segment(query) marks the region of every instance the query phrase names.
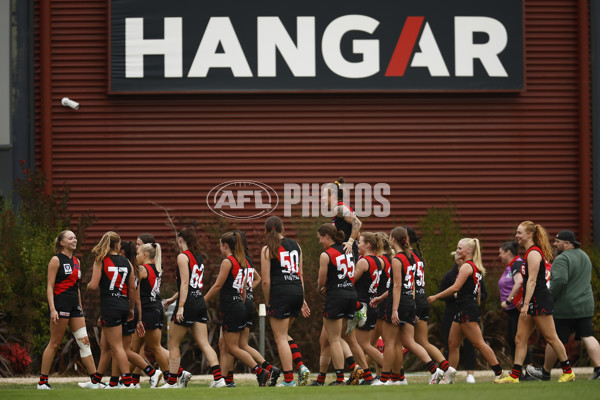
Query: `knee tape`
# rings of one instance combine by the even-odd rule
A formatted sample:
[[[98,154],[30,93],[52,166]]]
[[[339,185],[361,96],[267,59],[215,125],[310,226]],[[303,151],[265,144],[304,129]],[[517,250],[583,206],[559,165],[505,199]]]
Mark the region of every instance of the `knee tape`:
[[[91,349],[89,345],[83,342],[83,338],[86,338],[88,335],[85,327],[83,327],[73,332],[73,334],[80,349],[80,354],[81,358],[84,358],[88,356],[92,355]]]

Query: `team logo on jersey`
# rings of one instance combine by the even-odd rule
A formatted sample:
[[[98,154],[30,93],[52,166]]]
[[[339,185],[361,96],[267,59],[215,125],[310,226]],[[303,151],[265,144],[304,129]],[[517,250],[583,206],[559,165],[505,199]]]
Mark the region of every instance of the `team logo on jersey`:
[[[70,264],[66,263],[67,264],[63,264],[65,274],[70,275],[72,272],[72,266]]]
[[[279,203],[279,197],[276,191],[269,186],[263,183],[255,181],[228,181],[212,188],[206,197],[206,201],[209,208],[218,215],[226,218],[246,220],[260,218],[265,216],[273,212]]]

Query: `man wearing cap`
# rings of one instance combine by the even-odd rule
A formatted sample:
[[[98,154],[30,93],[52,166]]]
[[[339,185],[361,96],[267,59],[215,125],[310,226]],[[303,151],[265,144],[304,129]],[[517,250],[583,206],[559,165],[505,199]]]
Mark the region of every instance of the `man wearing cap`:
[[[550,283],[550,292],[554,302],[554,308],[553,315],[557,333],[561,341],[566,344],[571,333],[575,332],[575,338],[580,340],[584,343],[594,367],[594,373],[591,379],[600,379],[600,344],[593,335],[592,320],[594,309],[594,301],[591,283],[592,264],[586,253],[578,247],[582,244],[577,241],[574,232],[565,230],[558,233],[553,243],[559,252],[552,265]],[[550,371],[556,362],[557,357],[551,346],[546,346],[545,360],[543,368],[536,368],[528,365],[527,372],[531,375],[542,380],[550,380]]]

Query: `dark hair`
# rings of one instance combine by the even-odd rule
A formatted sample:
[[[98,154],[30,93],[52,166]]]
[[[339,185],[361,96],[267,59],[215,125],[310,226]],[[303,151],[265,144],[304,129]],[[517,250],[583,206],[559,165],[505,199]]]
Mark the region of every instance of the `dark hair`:
[[[234,257],[238,262],[241,268],[245,269],[247,265],[245,255],[246,257],[246,253],[244,247],[242,235],[241,236],[240,231],[235,231],[231,232],[228,232],[221,236],[220,240],[223,244],[227,244],[232,252]]]
[[[420,239],[421,237],[417,235],[415,231],[411,227],[405,226],[402,227],[407,231],[410,242],[410,244],[415,246],[418,253],[419,258],[422,258],[422,252],[420,246]]]
[[[329,235],[330,238],[337,244],[342,244],[345,238],[345,234],[342,230],[337,230],[334,225],[330,224],[322,224],[318,229],[318,234],[321,236]]]
[[[131,241],[121,241],[121,249],[123,252],[124,256],[128,259],[131,264],[131,265],[135,267],[137,263],[136,260],[136,250],[135,243]],[[134,268],[134,273],[137,278],[139,273],[138,268]]]
[[[266,244],[270,260],[271,259],[278,258],[278,251],[281,244],[280,240],[279,235],[283,233],[283,222],[279,217],[275,216],[270,216],[265,222],[266,240]]]
[[[343,177],[339,177],[334,183],[336,184],[337,188],[337,201],[339,202],[343,202],[344,198],[344,196],[343,185],[345,181]]]
[[[519,246],[517,241],[508,241],[501,244],[500,247],[503,251],[508,252],[510,251],[514,256],[518,255],[518,250]]]
[[[406,229],[402,227],[396,227],[391,230],[390,237],[395,239],[400,246],[402,250],[406,255],[410,255],[410,238],[408,237],[408,233]]]
[[[187,246],[192,253],[196,255],[201,254],[200,246],[199,245],[197,236],[194,228],[188,226],[180,231],[178,234],[178,237],[181,237],[185,242]]]
[[[138,236],[138,238],[141,240],[143,244],[153,243],[157,242],[156,241],[153,235],[149,233],[143,233]]]

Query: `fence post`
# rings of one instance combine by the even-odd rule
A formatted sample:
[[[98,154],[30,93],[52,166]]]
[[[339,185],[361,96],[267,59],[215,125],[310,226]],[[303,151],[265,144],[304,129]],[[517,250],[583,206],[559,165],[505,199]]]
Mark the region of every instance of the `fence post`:
[[[259,351],[262,356],[265,357],[265,329],[266,309],[266,305],[264,304],[259,304],[259,313],[258,311],[259,319]]]

